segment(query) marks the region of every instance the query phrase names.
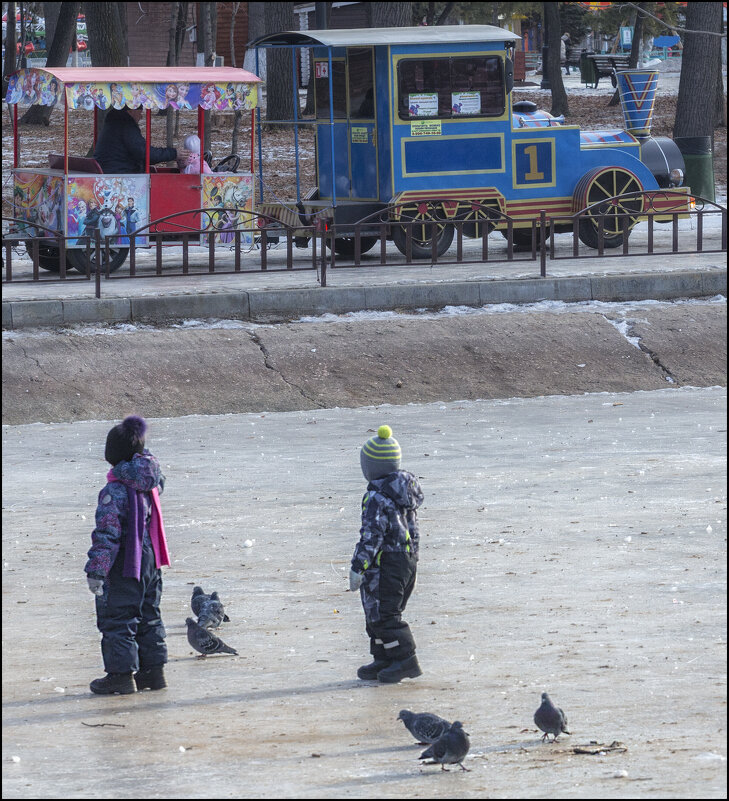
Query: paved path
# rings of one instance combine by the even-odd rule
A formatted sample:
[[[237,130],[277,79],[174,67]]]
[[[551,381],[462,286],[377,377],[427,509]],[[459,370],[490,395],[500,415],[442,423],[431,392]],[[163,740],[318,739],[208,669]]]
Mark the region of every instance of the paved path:
[[[625,257],[611,252],[599,259],[591,250],[581,258],[571,259],[571,236],[556,236],[558,259],[548,261],[546,278],[540,277],[540,264],[519,253],[514,261],[506,261],[506,242],[497,232],[490,237],[490,257],[498,261],[482,262],[479,243],[467,240],[464,249],[466,264],[407,264],[390,243],[387,258],[399,258],[399,265],[380,267],[376,249],[363,257],[362,267],[328,270],[325,289],[319,285],[316,272],[310,269],[285,270],[285,247],[270,251],[268,272],[208,274],[206,260],[199,275],[191,276],[155,275],[153,253],[139,256],[139,278],[124,278],[126,267],[101,284],[101,299],[95,297],[95,284],[69,272],[69,281],[3,284],[2,328],[74,325],[78,323],[156,322],[194,318],[227,318],[257,321],[286,321],[308,314],[342,313],[364,309],[399,309],[440,308],[447,305],[479,306],[496,303],[527,303],[546,299],[566,301],[663,299],[709,296],[726,291],[726,253],[714,252]],[[680,251],[696,249],[695,222],[683,219],[680,223]],[[705,226],[707,237],[703,250],[721,249],[719,219],[713,217]],[[631,236],[631,247],[638,253],[647,250],[646,224],[640,224]],[[671,226],[656,226],[656,246],[671,250]],[[243,269],[258,269],[259,254],[254,252],[243,259]],[[27,261],[13,268],[18,279],[31,275]],[[175,264],[175,253],[165,252],[166,263]],[[310,257],[302,255],[300,265],[310,264]],[[217,256],[225,269],[225,252]],[[232,256],[227,255],[228,269],[233,269]]]

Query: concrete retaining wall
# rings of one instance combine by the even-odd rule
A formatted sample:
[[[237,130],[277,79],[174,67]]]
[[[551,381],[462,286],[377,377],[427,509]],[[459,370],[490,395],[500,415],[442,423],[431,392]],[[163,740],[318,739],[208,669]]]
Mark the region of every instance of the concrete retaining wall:
[[[727,273],[725,268],[718,269],[576,277],[383,285],[367,287],[333,287],[116,298],[6,301],[2,302],[2,325],[4,329],[50,326],[54,327],[84,323],[155,322],[160,323],[189,318],[216,318],[274,322],[290,320],[304,315],[337,314],[367,309],[380,310],[427,308],[436,309],[448,305],[480,306],[497,303],[529,303],[545,300],[572,302],[593,300],[616,301],[653,299],[658,300],[727,294]]]

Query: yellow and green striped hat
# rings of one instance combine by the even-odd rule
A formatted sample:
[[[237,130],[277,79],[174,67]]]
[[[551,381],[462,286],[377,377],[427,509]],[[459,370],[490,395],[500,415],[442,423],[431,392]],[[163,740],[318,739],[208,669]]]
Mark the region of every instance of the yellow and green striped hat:
[[[360,459],[363,475],[369,481],[377,479],[399,470],[402,455],[400,445],[392,436],[392,429],[387,425],[383,425],[378,428],[377,435],[369,439],[362,448],[360,454]]]

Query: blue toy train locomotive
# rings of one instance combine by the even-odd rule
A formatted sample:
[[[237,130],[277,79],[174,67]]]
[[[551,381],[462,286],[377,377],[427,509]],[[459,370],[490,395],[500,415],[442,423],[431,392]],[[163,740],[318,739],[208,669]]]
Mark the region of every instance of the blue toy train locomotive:
[[[488,25],[293,31],[266,35],[253,42],[258,57],[261,48],[285,48],[294,56],[302,49],[311,48],[315,90],[316,187],[304,194],[297,179],[296,214],[302,222],[323,214],[341,228],[388,208],[391,235],[396,246],[405,254],[406,228],[396,223],[414,221],[411,250],[414,257],[429,257],[435,235],[439,256],[449,248],[454,235],[453,222],[461,221],[465,236],[480,237],[484,228],[506,228],[505,215],[512,219],[515,243],[531,242],[531,222],[543,208],[552,217],[571,215],[615,196],[645,190],[672,189],[683,184],[684,158],[672,140],[649,136],[658,74],[644,69],[619,74],[625,129],[585,132],[536,108],[531,102],[512,102],[514,33]],[[275,225],[276,219],[291,224],[291,204],[267,201],[263,176],[259,171],[258,209]],[[626,231],[618,215],[604,222],[604,247],[621,246]],[[588,213],[579,222],[580,239],[588,246],[598,248],[598,221]],[[645,211],[645,195],[620,205],[630,211],[631,228]],[[676,209],[676,192],[653,200],[651,210]],[[337,238],[336,251],[352,255],[352,233]],[[361,239],[362,253],[377,242],[376,230]],[[294,125],[306,124],[295,112]]]

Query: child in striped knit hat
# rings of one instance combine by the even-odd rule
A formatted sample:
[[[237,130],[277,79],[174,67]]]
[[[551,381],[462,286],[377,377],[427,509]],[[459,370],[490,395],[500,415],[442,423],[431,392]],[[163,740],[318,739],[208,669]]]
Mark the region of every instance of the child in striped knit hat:
[[[360,679],[396,683],[405,678],[414,678],[422,674],[415,652],[415,643],[409,626],[401,617],[415,585],[419,542],[417,511],[424,498],[418,479],[411,473],[400,469],[401,449],[389,426],[382,425],[375,436],[366,442],[360,452],[361,467],[368,484],[362,503],[362,523],[359,540],[353,555],[350,576],[350,591],[360,590],[373,662],[358,669],[357,674]]]

